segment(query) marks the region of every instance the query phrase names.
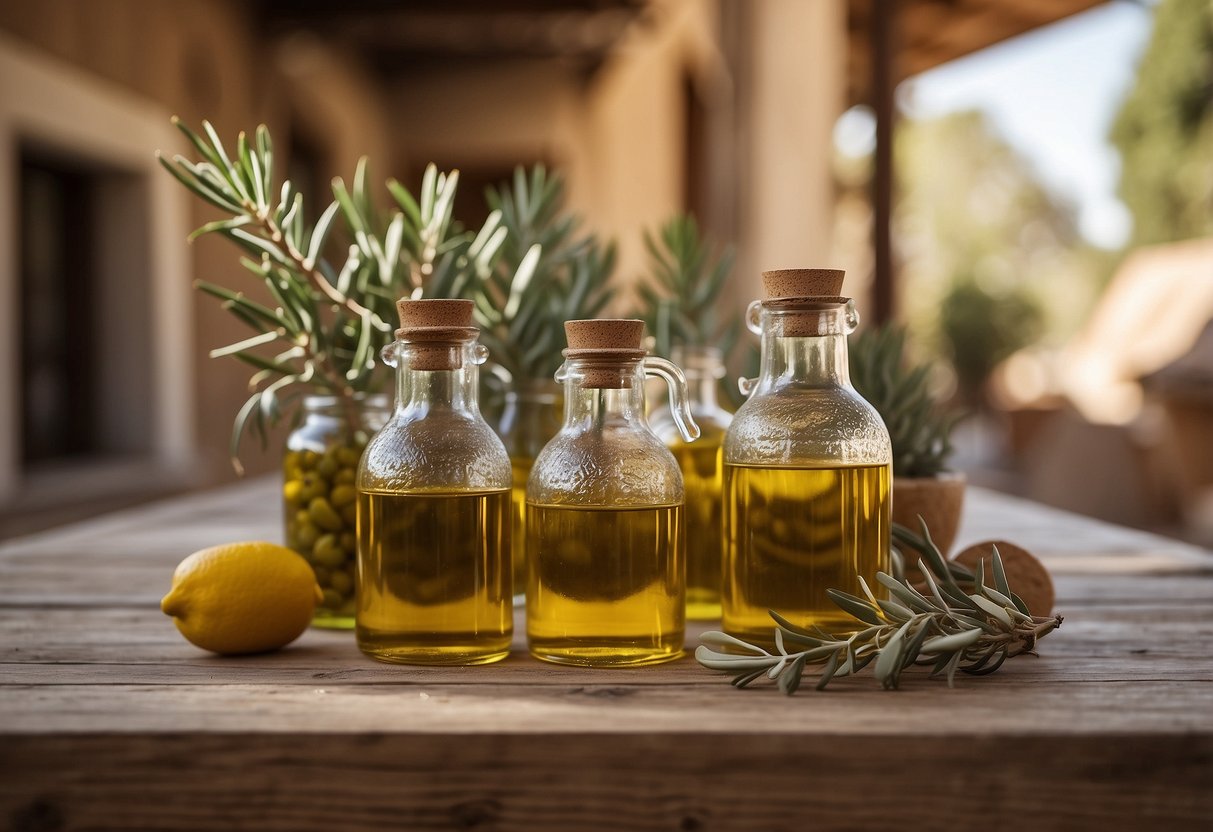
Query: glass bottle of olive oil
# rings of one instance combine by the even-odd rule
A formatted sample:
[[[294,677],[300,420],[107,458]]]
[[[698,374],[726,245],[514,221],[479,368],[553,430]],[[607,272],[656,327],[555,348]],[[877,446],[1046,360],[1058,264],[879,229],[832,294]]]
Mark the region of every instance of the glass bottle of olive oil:
[[[400,325],[394,342],[383,350],[384,360],[398,370],[394,415],[367,445],[357,476],[357,584],[356,637],[363,652],[382,661],[413,664],[485,664],[506,657],[512,637],[512,581],[510,555],[510,462],[502,442],[481,417],[478,404],[478,368],[488,353],[477,341],[470,300],[399,300]]]
[[[687,406],[685,380],[675,364],[646,355],[640,347],[644,322],[636,320],[567,321],[568,350],[556,380],[564,382],[565,419],[560,432],[539,453],[528,481],[526,510],[528,574],[526,611],[528,646],[534,657],[551,662],[592,666],[636,666],[672,660],[682,655],[685,636],[685,533],[683,480],[675,458],[646,423],[644,401],[645,373],[661,376],[670,386],[674,417],[688,442],[698,433]]]
[[[667,443],[678,462],[683,476],[686,502],[685,517],[687,545],[687,619],[692,620],[720,619],[723,551],[723,473],[722,444],[733,415],[718,404],[717,387],[726,370],[721,352],[717,347],[684,345],[673,348],[672,359],[683,370],[688,382],[690,411],[700,431],[700,437],[691,444],[682,439],[666,409],[657,410],[653,418],[654,431]]]
[[[888,433],[876,410],[853,389],[849,378],[846,337],[859,323],[850,299],[841,297],[842,271],[815,269],[763,273],[767,299],[750,305],[746,323],[762,339],[761,372],[727,431],[723,448],[724,527],[725,549],[721,628],[742,639],[771,643],[775,626],[768,613],[773,610],[798,625],[837,631],[854,624],[827,596],[830,587],[861,595],[860,576],[877,592],[876,572],[889,570],[891,447]]]
[[[562,404],[560,400],[562,388],[551,379],[521,379],[515,381],[505,395],[504,405],[497,424],[497,431],[509,453],[513,475],[512,506],[512,547],[514,599],[518,602],[525,591],[526,579],[525,522],[527,481],[535,458],[544,445],[558,432],[561,424]]]

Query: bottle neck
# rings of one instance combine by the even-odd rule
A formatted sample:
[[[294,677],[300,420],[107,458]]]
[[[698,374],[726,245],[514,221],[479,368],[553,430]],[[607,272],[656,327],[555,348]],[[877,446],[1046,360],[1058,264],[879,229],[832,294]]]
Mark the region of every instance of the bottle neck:
[[[700,411],[704,412],[717,410],[719,406],[717,398],[717,393],[719,382],[715,376],[689,371],[684,371],[686,376],[691,407],[695,411]]]
[[[576,361],[567,361],[565,375],[565,388],[564,429],[573,428],[585,430],[627,426],[647,428],[644,397],[644,376],[641,361],[631,361],[609,366],[591,365]]]
[[[414,365],[433,366],[432,352],[426,357],[430,360],[422,362],[412,360],[417,355],[409,344],[398,343],[397,383],[395,408],[397,415],[420,417],[435,411],[461,412],[479,417],[478,386],[478,366],[473,357],[474,343],[452,347],[451,369],[419,369]],[[424,349],[432,351],[432,346]]]
[[[848,329],[843,312],[831,310],[813,314],[817,317],[806,323],[803,312],[781,312],[764,310],[762,316],[762,348],[759,390],[785,387],[789,385],[809,387],[850,386],[847,334]]]
[[[726,375],[722,352],[717,347],[694,345],[678,345],[673,350],[671,360],[683,370],[687,383],[688,397],[692,411],[700,413],[712,412],[719,409],[717,398],[720,379]]]

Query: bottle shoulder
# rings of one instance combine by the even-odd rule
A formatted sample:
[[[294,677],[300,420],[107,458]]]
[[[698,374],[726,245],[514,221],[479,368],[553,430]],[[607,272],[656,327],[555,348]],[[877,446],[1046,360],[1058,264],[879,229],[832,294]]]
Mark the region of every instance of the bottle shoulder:
[[[531,470],[527,490],[527,501],[545,504],[603,505],[618,506],[667,505],[683,502],[683,484],[681,471],[672,453],[655,434],[647,430],[609,428],[604,430],[558,433],[540,452]]]
[[[817,464],[874,465],[891,463],[892,451],[888,432],[876,409],[854,391],[844,386],[785,390],[769,393],[756,393],[738,409],[724,439],[725,462],[740,463],[813,465]]]
[[[502,441],[479,415],[452,412],[411,419],[395,416],[371,438],[363,455],[358,474],[358,488],[365,490],[404,490],[441,488],[508,489],[512,482],[510,461]]]

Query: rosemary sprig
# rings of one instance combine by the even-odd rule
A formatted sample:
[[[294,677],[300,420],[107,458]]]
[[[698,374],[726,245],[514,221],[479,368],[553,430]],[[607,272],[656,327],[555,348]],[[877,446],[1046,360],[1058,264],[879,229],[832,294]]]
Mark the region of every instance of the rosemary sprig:
[[[594,234],[578,235],[579,219],[564,208],[564,180],[538,164],[527,173],[522,167],[515,168],[513,182],[486,190],[486,199],[493,210],[489,220],[501,222],[502,235],[500,260],[475,293],[477,319],[482,328],[481,340],[489,347],[495,367],[512,381],[551,377],[562,360],[560,354],[564,339],[563,324],[565,320],[596,317],[614,295],[608,284],[615,266],[615,244],[601,242]]]
[[[376,210],[369,186],[367,159],[359,161],[350,188],[340,178],[333,180],[333,199],[312,226],[304,222],[304,198],[287,179],[275,185],[272,140],[264,124],[258,127],[252,142],[241,132],[230,156],[211,123],[203,121],[201,135],[174,117],[174,122],[200,155],[197,163],[178,155],[170,161],[158,156],[161,165],[193,194],[232,216],[200,226],[189,238],[218,233],[245,251],[241,263],[268,292],[270,306],[210,282],[197,281],[196,288],[221,300],[222,306],[254,331],[252,336],[211,351],[211,357],[231,356],[256,370],[249,381],[250,396],[235,417],[231,443],[232,464],[239,470],[239,441],[249,427],[262,438],[304,391],[311,390],[338,396],[350,430],[359,428],[357,395],[378,389],[386,376],[374,355],[393,330],[395,300],[402,295],[454,298],[475,292],[495,269],[506,233],[495,213],[478,233],[465,232],[451,217],[459,172],[441,173],[431,164],[426,171],[418,199],[393,180],[386,186],[399,207],[386,213]],[[338,267],[324,257],[334,229],[340,227],[350,242]]]
[[[730,314],[728,325],[718,325],[717,299],[733,266],[734,253],[730,246],[720,250],[701,234],[693,216],[683,214],[673,217],[662,226],[657,234],[645,231],[644,240],[649,257],[649,277],[636,286],[642,302],[640,314],[655,339],[655,352],[668,357],[676,345],[717,346],[726,357],[736,342],[740,316]]]
[[[860,577],[864,598],[834,589],[828,590],[833,602],[865,627],[838,636],[796,626],[774,611],[776,653],[717,631],[705,633],[695,658],[706,667],[734,674],[732,685],[743,688],[765,676],[789,696],[799,688],[807,664],[823,664],[816,688],[822,691],[835,677],[853,675],[872,663],[874,675],[884,689],[898,689],[903,671],[912,665],[931,664],[931,676],[945,675],[951,688],[957,670],[977,676],[995,672],[1006,659],[1026,653],[1034,655],[1037,641],[1062,624],[1062,616],[1034,617],[1009,585],[996,546],[992,553],[993,587],[986,586],[983,567],[974,571],[945,560],[921,520],[921,536],[897,526],[894,539],[921,552],[920,567],[929,591],[920,593],[901,573],[899,553],[894,559],[894,574],[877,573],[877,579],[890,598],[879,598]],[[790,653],[788,644],[805,648]]]

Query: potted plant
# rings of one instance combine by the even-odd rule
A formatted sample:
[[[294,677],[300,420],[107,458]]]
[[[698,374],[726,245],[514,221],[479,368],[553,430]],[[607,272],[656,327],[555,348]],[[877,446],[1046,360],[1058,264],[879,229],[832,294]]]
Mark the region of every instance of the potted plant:
[[[919,516],[925,520],[939,549],[946,554],[954,541],[959,524],[966,481],[963,473],[949,471],[946,464],[952,451],[951,434],[958,419],[957,414],[946,412],[929,388],[930,365],[910,362],[905,353],[906,333],[904,327],[869,328],[855,338],[850,350],[852,381],[858,392],[877,409],[890,433],[893,458],[893,487],[892,516],[894,522],[913,529],[919,527]]]

